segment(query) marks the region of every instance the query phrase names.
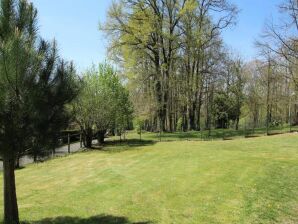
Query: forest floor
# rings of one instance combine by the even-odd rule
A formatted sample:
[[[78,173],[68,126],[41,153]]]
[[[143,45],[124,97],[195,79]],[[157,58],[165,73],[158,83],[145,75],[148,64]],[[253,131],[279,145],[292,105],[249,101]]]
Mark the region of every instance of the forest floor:
[[[54,159],[38,164],[30,164],[26,168],[16,171],[17,188],[19,209],[21,220],[26,223],[55,224],[96,224],[100,223],[109,224],[146,223],[230,223],[298,223],[298,134],[293,133],[267,137],[249,138],[242,138],[232,141],[182,141],[158,142],[148,139],[138,144],[109,145],[102,150],[96,150],[76,153],[69,156]],[[0,196],[0,210],[3,210],[3,198]],[[2,192],[2,172],[0,183]]]

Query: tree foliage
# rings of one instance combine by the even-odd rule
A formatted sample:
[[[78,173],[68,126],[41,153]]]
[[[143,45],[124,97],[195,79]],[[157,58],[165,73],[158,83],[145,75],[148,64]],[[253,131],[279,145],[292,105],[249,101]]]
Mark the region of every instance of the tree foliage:
[[[180,118],[182,118],[186,129],[200,129],[200,121],[204,92],[210,88],[217,70],[219,57],[222,45],[220,35],[220,31],[233,24],[237,13],[237,7],[225,0],[216,1],[176,0],[120,0],[113,3],[108,13],[107,22],[100,27],[110,39],[110,53],[115,60],[124,69],[135,96],[140,99],[140,95],[151,105],[143,104],[141,111],[147,111],[147,121],[145,126],[152,130],[174,131]],[[141,106],[136,98],[137,105]]]
[[[132,106],[130,102],[128,92],[122,84],[114,69],[109,64],[103,63],[105,64],[99,64],[98,68],[93,67],[84,73],[82,79],[82,87],[79,96],[73,104],[73,108],[76,120],[80,126],[84,136],[84,143],[86,147],[91,147],[93,136],[97,135],[99,143],[103,143],[105,134],[109,130],[113,131],[117,130],[120,132],[128,128],[132,118]]]
[[[61,129],[67,127],[69,115],[66,111],[65,105],[71,102],[77,93],[76,79],[74,69],[72,65],[61,60],[58,56],[55,42],[51,43],[38,39],[37,28],[37,12],[33,5],[24,0],[17,1],[11,0],[2,0],[0,7],[0,121],[0,153],[3,160],[4,172],[4,209],[6,223],[18,223],[18,212],[15,189],[14,170],[15,160],[18,155],[26,152],[35,154],[53,148],[57,142],[57,135]]]

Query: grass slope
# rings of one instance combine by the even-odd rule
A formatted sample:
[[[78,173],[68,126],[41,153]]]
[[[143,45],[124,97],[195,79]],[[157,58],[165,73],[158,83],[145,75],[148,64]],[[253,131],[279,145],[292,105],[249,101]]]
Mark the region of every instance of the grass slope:
[[[40,164],[34,164],[16,172],[18,198],[21,219],[30,223],[53,223],[57,224],[68,223],[86,224],[91,223],[199,223],[298,223],[298,134],[293,134],[251,139],[242,139],[231,141],[221,141],[199,142],[185,141],[154,143],[150,145],[136,147],[124,146],[110,146],[106,152],[95,151],[75,154],[67,157],[56,159]],[[0,206],[3,211],[3,202],[1,197]]]

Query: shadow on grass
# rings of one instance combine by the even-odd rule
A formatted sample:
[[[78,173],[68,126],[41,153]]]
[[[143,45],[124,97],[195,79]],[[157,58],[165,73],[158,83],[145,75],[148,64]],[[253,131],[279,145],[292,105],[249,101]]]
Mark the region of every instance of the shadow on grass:
[[[22,165],[20,166],[15,167],[15,170],[20,170],[25,169],[25,166]]]
[[[153,222],[149,221],[137,222],[133,222],[129,221],[129,219],[125,217],[120,217],[109,215],[97,215],[99,216],[88,217],[90,218],[70,217],[65,217],[47,218],[39,221],[29,222],[23,222],[23,224],[153,224]]]
[[[141,149],[137,147],[139,147],[153,145],[157,143],[157,141],[151,140],[145,140],[133,139],[130,139],[126,140],[121,140],[123,141],[117,140],[111,140],[105,141],[104,145],[100,145],[96,144],[93,145],[92,150],[98,150],[104,152],[120,152],[130,150],[136,150]]]
[[[129,140],[124,140],[120,141],[120,140],[107,141],[105,142],[105,146],[111,146],[120,145],[124,145],[133,147],[140,146],[146,146],[155,144],[158,141],[151,140],[147,140],[131,139],[127,139]]]
[[[200,133],[198,132],[179,132],[169,133],[165,132],[167,133],[162,133],[161,137],[164,138],[168,138],[169,140],[174,139],[174,140],[179,139],[183,139],[187,140],[188,139],[196,139],[200,138]],[[159,138],[158,134],[156,137],[157,138]]]

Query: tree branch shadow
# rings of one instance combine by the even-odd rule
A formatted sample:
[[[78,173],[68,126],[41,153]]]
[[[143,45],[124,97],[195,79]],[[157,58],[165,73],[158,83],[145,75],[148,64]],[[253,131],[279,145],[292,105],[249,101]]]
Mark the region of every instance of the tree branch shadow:
[[[87,218],[73,217],[64,217],[46,218],[42,220],[38,221],[30,222],[23,222],[23,224],[153,224],[153,222],[151,221],[131,222],[128,218],[109,215],[105,215],[100,215]]]
[[[99,150],[103,152],[120,152],[130,150],[136,150],[141,149],[138,147],[153,145],[157,143],[157,141],[149,140],[144,140],[132,139],[128,139],[130,140],[125,140],[119,141],[121,140],[115,140],[105,141],[104,145],[96,145],[98,144],[93,145],[92,150]]]
[[[157,141],[149,140],[130,139],[126,139],[128,140],[117,140],[107,141],[105,142],[105,146],[113,146],[124,145],[132,147],[143,146],[153,145],[157,143]]]

